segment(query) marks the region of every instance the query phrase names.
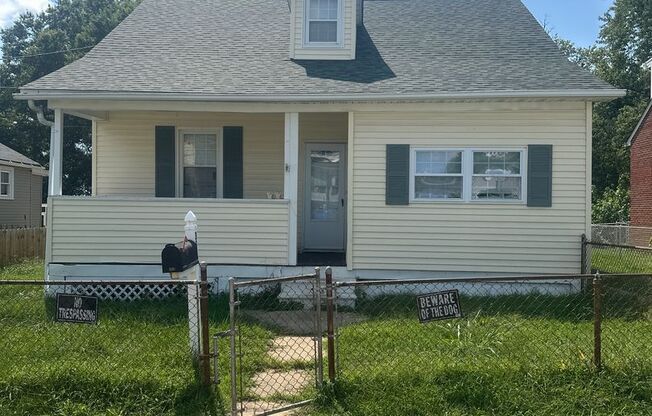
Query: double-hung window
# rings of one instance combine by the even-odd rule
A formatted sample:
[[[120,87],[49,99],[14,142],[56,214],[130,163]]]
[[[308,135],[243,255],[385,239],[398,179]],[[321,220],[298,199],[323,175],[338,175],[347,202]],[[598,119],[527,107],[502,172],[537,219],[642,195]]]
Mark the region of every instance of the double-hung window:
[[[0,167],[0,199],[13,199],[13,181],[14,173],[12,168]]]
[[[518,151],[473,151],[472,200],[491,200],[518,201],[522,200],[522,152]]]
[[[338,46],[340,42],[341,22],[341,0],[306,0],[305,43],[311,46]]]
[[[182,131],[180,135],[182,162],[181,176],[183,193],[183,197],[190,198],[214,198],[218,197],[219,174],[218,143],[218,134],[214,132],[184,132]]]
[[[471,202],[492,201],[523,202],[525,182],[524,175],[524,150],[480,149],[448,149],[412,148],[410,166],[411,164],[410,191],[411,199],[417,201],[458,201]]]
[[[461,200],[463,197],[463,152],[459,150],[439,150],[419,149],[414,152],[414,163],[415,171],[413,183],[414,199],[433,200]]]

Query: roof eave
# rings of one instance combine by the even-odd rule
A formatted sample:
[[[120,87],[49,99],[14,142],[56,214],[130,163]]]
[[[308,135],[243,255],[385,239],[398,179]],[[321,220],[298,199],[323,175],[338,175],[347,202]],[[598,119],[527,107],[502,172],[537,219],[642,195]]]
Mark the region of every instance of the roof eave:
[[[11,160],[5,159],[0,159],[0,165],[9,166],[19,168],[31,169],[33,173],[42,176],[47,176],[48,171],[41,165],[35,162],[34,164]]]
[[[640,129],[644,123],[649,113],[652,108],[652,100],[644,112],[639,121],[628,140],[626,146],[629,147],[632,145]]]
[[[124,92],[28,89],[23,89],[18,93],[14,94],[14,98],[24,100],[75,99],[157,101],[195,101],[218,102],[274,102],[278,103],[287,102],[357,102],[380,101],[429,101],[471,99],[485,100],[490,99],[575,99],[591,101],[608,101],[625,96],[626,90],[619,89],[609,89],[547,90],[497,91],[428,94],[297,94],[277,95],[272,94],[258,95],[218,94],[174,93],[148,92]]]

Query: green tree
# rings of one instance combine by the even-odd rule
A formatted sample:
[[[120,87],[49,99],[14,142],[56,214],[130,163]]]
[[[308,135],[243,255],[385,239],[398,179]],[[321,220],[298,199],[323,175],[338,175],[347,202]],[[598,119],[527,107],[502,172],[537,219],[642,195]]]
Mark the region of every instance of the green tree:
[[[133,10],[140,0],[59,0],[39,14],[27,13],[20,15],[12,25],[0,31],[2,42],[2,60],[0,67],[0,141],[46,166],[49,160],[49,129],[39,123],[25,102],[14,100],[12,94],[18,91],[15,87],[23,85],[58,69],[82,56],[103,38]],[[64,171],[63,186],[65,194],[86,194],[90,192],[91,171],[91,122],[66,115],[64,122]]]
[[[614,4],[602,18],[602,25],[598,42],[589,48],[580,48],[565,40],[556,38],[559,47],[572,61],[593,72],[602,79],[616,87],[628,90],[625,97],[604,103],[599,103],[594,106],[593,123],[593,176],[594,222],[606,221],[611,222],[628,220],[622,215],[629,212],[629,199],[626,191],[629,187],[629,150],[626,143],[647,105],[650,97],[649,74],[641,65],[652,57],[652,2],[648,0],[615,0]],[[619,203],[626,205],[618,208]]]
[[[626,143],[646,107],[650,97],[649,74],[641,65],[652,57],[652,3],[648,0],[616,0],[614,4],[604,16],[598,44],[587,52],[596,75],[615,86],[627,90],[627,96],[610,102],[597,104],[594,111],[594,133],[593,182],[595,186],[595,196],[598,201],[605,195],[609,196],[624,186],[629,174],[629,150]]]

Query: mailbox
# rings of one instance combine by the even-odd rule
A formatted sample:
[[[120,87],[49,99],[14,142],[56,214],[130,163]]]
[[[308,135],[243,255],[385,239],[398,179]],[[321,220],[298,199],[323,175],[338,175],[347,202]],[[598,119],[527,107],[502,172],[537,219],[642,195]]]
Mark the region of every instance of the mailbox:
[[[161,256],[162,269],[163,273],[178,273],[189,269],[198,264],[198,255],[197,244],[191,240],[187,240],[174,244],[167,244],[162,251]]]

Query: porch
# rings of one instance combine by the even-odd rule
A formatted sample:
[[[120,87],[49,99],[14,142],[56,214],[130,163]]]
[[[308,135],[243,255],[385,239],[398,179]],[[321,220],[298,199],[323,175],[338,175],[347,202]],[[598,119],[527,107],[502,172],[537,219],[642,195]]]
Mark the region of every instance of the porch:
[[[312,266],[305,262],[324,260],[317,253],[331,253],[330,257],[343,259],[346,248],[347,167],[348,113],[270,113],[110,111],[93,121],[93,193],[89,197],[61,196],[62,125],[63,112],[57,109],[51,157],[52,174],[49,192],[46,263],[58,267],[70,265],[133,265],[154,266],[160,263],[160,251],[165,243],[180,241],[182,237],[184,215],[190,209],[198,216],[200,257],[211,264],[261,266]],[[301,252],[312,254],[298,258]]]

